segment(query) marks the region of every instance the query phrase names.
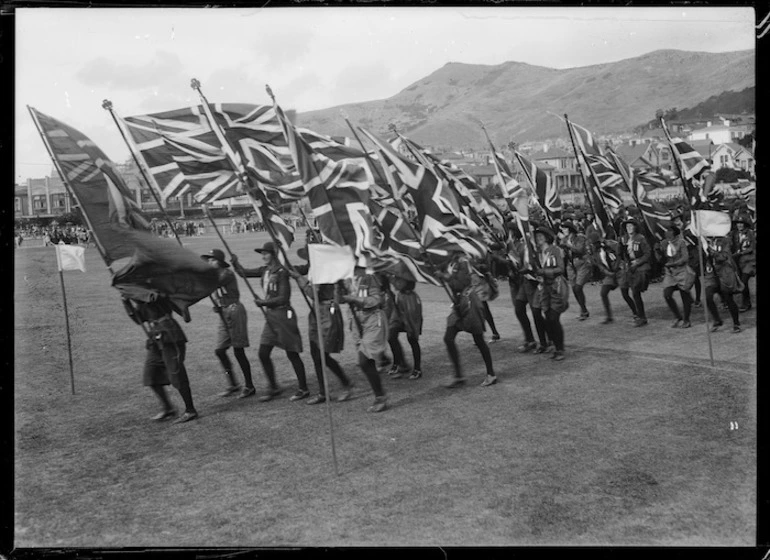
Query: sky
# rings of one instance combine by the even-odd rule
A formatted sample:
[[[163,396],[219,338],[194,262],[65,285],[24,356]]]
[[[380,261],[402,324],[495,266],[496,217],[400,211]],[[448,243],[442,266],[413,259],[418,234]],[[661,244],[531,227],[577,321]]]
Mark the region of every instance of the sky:
[[[190,79],[197,78],[209,102],[271,103],[264,86],[269,84],[282,108],[306,111],[389,97],[450,62],[492,65],[513,61],[554,68],[566,68],[618,61],[661,49],[715,52],[755,49],[755,16],[753,8],[671,7],[649,8],[589,8],[484,6],[474,7],[302,7],[290,8],[148,9],[34,8],[16,9],[15,142],[15,181],[50,175],[52,164],[26,108],[27,104],[80,130],[118,163],[131,156],[109,114],[101,107],[103,99],[110,99],[118,115],[126,117],[199,104],[198,94],[190,88]]]

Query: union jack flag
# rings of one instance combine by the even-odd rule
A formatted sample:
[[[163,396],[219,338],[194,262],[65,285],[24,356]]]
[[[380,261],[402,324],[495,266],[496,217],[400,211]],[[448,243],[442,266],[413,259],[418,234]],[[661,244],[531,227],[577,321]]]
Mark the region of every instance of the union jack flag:
[[[535,250],[533,241],[534,237],[529,219],[529,209],[530,193],[515,179],[511,168],[501,153],[497,151],[489,138],[488,138],[493,157],[493,161],[504,197],[511,208],[515,210],[514,215],[516,223],[524,241],[524,268],[532,271],[537,265],[537,254]]]
[[[602,197],[613,218],[617,216],[623,206],[623,202],[621,194],[623,190],[626,190],[623,177],[606,155],[587,155],[586,160],[590,167]]]
[[[463,214],[474,217],[477,224],[481,226],[489,233],[502,235],[504,219],[498,208],[488,197],[472,177],[449,160],[442,160],[423,147],[399,134],[390,144],[398,151],[402,145],[415,157],[417,162],[434,172],[437,176],[445,181],[453,190],[464,210]]]
[[[369,205],[375,224],[382,236],[382,243],[381,248],[395,261],[387,266],[391,269],[400,269],[400,276],[407,276],[416,281],[436,285],[442,285],[433,275],[433,266],[426,260],[426,256],[422,251],[419,237],[403,216],[392,207],[383,206],[370,197]]]
[[[362,132],[374,143],[384,173],[396,196],[409,199],[417,214],[422,245],[425,250],[443,261],[448,260],[454,251],[461,251],[471,256],[481,258],[486,255],[487,245],[476,223],[462,213],[456,197],[447,184],[426,167],[403,158],[389,143],[382,140],[373,134],[359,127]]]
[[[30,107],[30,111],[50,149],[53,160],[63,175],[62,179],[71,189],[78,206],[86,217],[92,231],[102,250],[107,265],[118,259],[133,255],[134,247],[124,242],[119,230],[128,229],[150,230],[150,221],[140,208],[133,195],[118,172],[115,165],[96,144],[75,128]]]
[[[125,294],[136,296],[153,292],[168,296],[175,310],[181,315],[190,318],[186,308],[212,293],[217,287],[217,273],[195,254],[172,241],[156,238],[151,232],[150,222],[142,212],[115,166],[98,146],[78,130],[30,107],[30,111],[58,169],[66,186],[71,192],[92,233],[106,264],[114,271],[112,285]]]
[[[631,195],[636,205],[641,212],[648,231],[657,239],[661,240],[665,238],[665,231],[671,226],[671,217],[668,211],[657,202],[648,197],[647,190],[647,185],[665,185],[665,181],[656,174],[636,169],[628,164],[612,149],[607,149],[607,155],[614,168],[624,179],[624,183],[629,186]]]
[[[590,206],[594,213],[596,227],[604,237],[613,237],[615,233],[602,192],[599,187],[599,183],[586,157],[592,155],[597,156],[602,155],[601,150],[588,129],[571,122],[567,118],[566,122],[576,147],[576,156],[579,166],[587,187]]]
[[[324,241],[337,246],[349,246],[357,258],[359,266],[367,266],[377,259],[378,247],[382,241],[375,238],[376,232],[368,205],[369,197],[369,183],[365,167],[350,159],[334,160],[318,152],[314,151],[276,104],[275,109],[278,116],[297,171],[302,181],[305,193],[310,203],[319,230]]]
[[[551,181],[551,177],[537,166],[534,162],[531,162],[516,150],[514,153],[524,173],[535,192],[536,197],[551,222],[560,217],[562,209],[562,202],[556,185]]]

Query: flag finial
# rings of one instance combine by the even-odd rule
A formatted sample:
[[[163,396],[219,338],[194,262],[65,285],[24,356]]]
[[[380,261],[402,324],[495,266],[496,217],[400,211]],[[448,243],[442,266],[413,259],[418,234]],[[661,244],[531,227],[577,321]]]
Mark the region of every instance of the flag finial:
[[[388,124],[388,128],[390,131],[395,133],[398,134],[397,128],[395,124],[391,122],[391,123]]]
[[[201,83],[196,78],[192,78],[190,84],[192,89],[199,90]]]
[[[269,85],[266,84],[265,88],[267,93],[270,97],[273,102],[275,102],[275,98],[272,90]]]
[[[340,113],[344,120],[347,121],[349,120],[349,116],[348,115],[344,109],[340,109]]]
[[[102,105],[103,109],[107,110],[111,110],[113,106],[112,102],[108,99],[104,99]]]

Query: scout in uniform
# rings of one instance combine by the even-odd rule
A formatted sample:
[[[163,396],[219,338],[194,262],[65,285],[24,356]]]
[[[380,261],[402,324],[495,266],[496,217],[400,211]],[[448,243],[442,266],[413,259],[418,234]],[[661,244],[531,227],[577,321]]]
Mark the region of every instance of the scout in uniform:
[[[535,238],[538,254],[539,268],[534,271],[538,279],[539,284],[536,297],[539,301],[539,306],[544,315],[546,330],[555,347],[552,359],[559,361],[564,360],[564,332],[560,320],[560,316],[568,307],[568,297],[569,291],[567,282],[565,278],[565,268],[564,257],[562,249],[554,244],[555,238],[554,233],[546,227],[538,227],[535,231]]]
[[[733,333],[741,332],[738,308],[733,298],[733,294],[741,292],[743,288],[731,251],[731,244],[728,237],[709,237],[704,266],[704,288],[707,307],[713,319],[712,332],[716,332],[723,324],[714,300],[714,295],[719,294],[722,301],[726,303],[733,322]]]
[[[567,267],[567,275],[574,295],[580,307],[580,313],[578,320],[585,321],[590,315],[586,305],[586,300],[584,292],[584,286],[591,279],[593,268],[593,262],[589,253],[591,248],[587,241],[586,235],[579,232],[576,226],[570,221],[564,221],[560,225],[562,235],[561,246],[566,257]]]
[[[621,261],[621,268],[619,274],[619,283],[622,295],[634,315],[634,327],[642,327],[648,324],[641,294],[648,289],[651,267],[649,263],[651,250],[646,238],[639,231],[639,223],[633,218],[629,218],[623,222],[626,232],[622,238],[620,251]],[[631,289],[631,296],[628,294]]]
[[[734,251],[733,255],[739,271],[744,288],[742,294],[742,305],[738,310],[744,312],[750,310],[752,307],[749,288],[749,281],[756,273],[756,256],[755,249],[756,243],[754,233],[751,228],[752,224],[750,217],[746,214],[741,213],[734,218],[733,245]]]
[[[618,273],[620,262],[618,255],[618,243],[615,241],[602,239],[600,234],[596,231],[589,233],[588,239],[593,248],[592,254],[595,267],[601,275],[602,281],[600,291],[600,296],[605,312],[605,318],[600,324],[609,324],[614,322],[611,305],[609,299],[609,292],[618,287]]]
[[[415,380],[422,377],[421,366],[421,349],[418,341],[422,331],[423,317],[421,299],[414,289],[417,282],[394,275],[391,278],[391,284],[396,290],[394,298],[394,307],[389,319],[388,328],[389,336],[388,340],[393,356],[393,367],[396,373],[390,377],[400,376],[409,371],[402,348],[398,339],[399,333],[405,332],[409,344],[412,350],[413,360],[413,368],[408,379]]]
[[[671,225],[666,232],[666,238],[661,243],[661,254],[665,270],[663,282],[663,292],[664,298],[676,319],[671,328],[691,328],[690,316],[692,304],[692,299],[690,292],[695,280],[696,274],[689,264],[689,254],[686,242],[682,237],[678,227]],[[679,291],[681,295],[684,317],[680,312],[678,307],[672,296],[675,291]]]
[[[236,272],[244,278],[253,277],[262,277],[262,285],[265,296],[254,300],[257,306],[264,308],[265,314],[265,322],[261,336],[258,356],[270,386],[269,392],[259,399],[264,402],[271,400],[282,392],[276,381],[274,365],[270,356],[274,346],[283,349],[292,365],[298,381],[298,389],[290,399],[294,401],[306,398],[310,395],[307,387],[305,367],[299,355],[302,350],[302,340],[300,335],[296,313],[290,303],[291,289],[288,272],[278,261],[275,245],[271,242],[266,242],[263,247],[254,250],[262,255],[266,265],[252,269],[245,269],[234,255],[232,261]]]
[[[387,409],[387,398],[380,379],[377,367],[377,361],[382,359],[382,355],[386,352],[388,336],[388,329],[387,318],[383,309],[384,297],[381,287],[375,275],[366,273],[366,269],[356,266],[354,278],[346,281],[346,287],[347,293],[341,298],[344,303],[348,303],[351,307],[350,328],[352,336],[358,355],[358,364],[366,377],[374,393],[375,397],[373,404],[368,408],[369,412],[377,413]]]
[[[147,301],[123,298],[124,305],[131,319],[138,324],[146,324],[148,329],[148,338],[146,342],[147,353],[145,360],[143,376],[144,385],[149,386],[159,399],[163,407],[162,411],[152,418],[156,421],[162,421],[175,417],[178,413],[171,403],[165,389],[169,383],[179,391],[185,405],[185,410],[182,416],[176,419],[174,423],[183,423],[196,419],[198,415],[193,402],[189,381],[184,363],[187,339],[179,324],[172,316],[172,306],[168,299],[153,293]]]
[[[244,387],[239,396],[243,398],[253,396],[256,391],[253,383],[250,364],[245,354],[245,348],[249,346],[247,323],[247,313],[239,298],[239,291],[236,276],[225,261],[224,254],[220,249],[213,249],[208,253],[200,256],[219,271],[218,289],[211,295],[215,305],[214,310],[220,317],[215,354],[222,365],[228,382],[228,387],[220,396],[228,396],[237,392],[240,388],[234,377],[232,363],[227,355],[227,349],[232,346],[235,357],[238,362],[244,377]]]
[[[453,296],[452,310],[448,316],[444,340],[449,356],[454,368],[454,378],[444,387],[451,388],[462,386],[465,382],[461,369],[458,350],[455,341],[457,334],[462,331],[470,333],[473,337],[474,342],[480,352],[486,367],[486,377],[481,386],[494,385],[498,381],[493,368],[490,350],[484,338],[484,318],[482,302],[475,287],[480,282],[478,272],[473,269],[469,260],[462,252],[456,251],[448,264],[445,272],[437,272],[436,276],[444,279]]]
[[[317,287],[324,355],[326,366],[341,382],[343,389],[337,399],[338,403],[348,400],[351,396],[353,384],[345,374],[341,366],[330,354],[342,352],[344,341],[344,324],[340,304],[339,284],[321,284]],[[308,319],[308,334],[311,356],[313,360],[319,387],[319,394],[309,399],[305,404],[312,405],[319,404],[326,401],[321,352],[318,343],[318,324],[315,307],[312,307]],[[313,300],[313,287],[303,275],[307,275],[309,271],[309,265],[300,265],[289,272],[291,276],[297,279],[304,292]],[[304,260],[308,259],[307,248],[303,247],[297,250],[297,255]]]

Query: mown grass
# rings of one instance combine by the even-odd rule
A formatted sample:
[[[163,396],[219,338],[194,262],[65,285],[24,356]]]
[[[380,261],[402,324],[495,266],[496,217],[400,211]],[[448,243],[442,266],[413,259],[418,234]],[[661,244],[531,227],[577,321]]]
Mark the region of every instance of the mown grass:
[[[340,476],[334,474],[326,409],[282,399],[268,403],[217,398],[224,381],[212,349],[217,319],[206,300],[192,308],[193,322],[183,325],[189,339],[187,363],[200,420],[184,425],[151,423],[158,404],[141,382],[143,332],[125,316],[96,250],[87,249],[88,274],[65,272],[75,363],[76,395],[71,395],[59,280],[52,248],[23,247],[15,252],[15,547],[498,545],[754,545],[756,525],[756,346],[755,311],[742,316],[743,334],[713,333],[716,367],[710,367],[702,309],[696,310],[693,329],[673,331],[658,283],[645,294],[651,325],[633,329],[619,294],[611,294],[618,322],[602,327],[597,286],[587,290],[591,319],[578,323],[574,304],[564,315],[568,359],[557,364],[543,356],[515,354],[521,336],[505,285],[492,307],[503,340],[491,347],[500,383],[482,389],[483,365],[469,335],[458,340],[470,385],[450,392],[440,385],[450,373],[442,338],[448,303],[442,290],[419,286],[425,313],[422,380],[384,380],[393,408],[380,415],[365,413],[372,397],[349,345],[339,358],[357,384],[356,399],[332,405]],[[267,388],[255,353],[263,319],[240,282],[249,316],[252,345],[248,350],[259,392]],[[265,242],[263,233],[227,237],[246,266],[261,261],[251,250]],[[284,354],[273,353],[280,382],[291,389],[297,383]],[[197,253],[221,244],[211,235],[183,241]],[[293,301],[305,334],[307,309],[295,290]],[[308,352],[303,353],[311,388],[317,386]]]

